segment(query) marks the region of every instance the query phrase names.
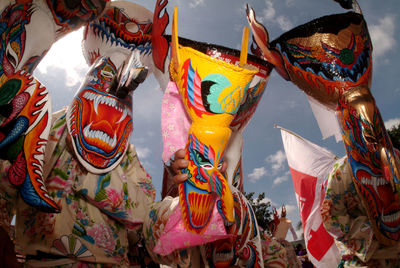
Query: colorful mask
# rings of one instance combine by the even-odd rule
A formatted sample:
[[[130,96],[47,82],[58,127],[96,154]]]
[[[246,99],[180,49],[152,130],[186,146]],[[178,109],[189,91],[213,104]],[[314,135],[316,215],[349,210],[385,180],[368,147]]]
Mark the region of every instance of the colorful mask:
[[[266,87],[269,77],[269,75],[272,70],[273,66],[267,62],[259,58],[249,54],[248,56],[248,64],[260,70],[254,77],[250,84],[243,101],[230,125],[232,132],[227,148],[224,155],[228,165],[227,174],[227,179],[229,184],[239,189],[243,189],[243,183],[241,161],[243,142],[242,133],[255,111]],[[238,66],[240,65],[240,51],[212,44],[193,41],[183,38],[179,38],[179,44],[185,46],[190,47],[208,55],[213,58]]]
[[[48,93],[44,86],[34,79],[29,73],[32,73],[37,65],[56,39],[67,33],[71,28],[59,32],[58,20],[65,16],[49,2],[43,1],[20,1],[10,2],[4,3],[0,18],[0,43],[0,103],[1,107],[0,126],[0,146],[2,153],[1,158],[13,162],[8,174],[10,182],[14,185],[20,187],[21,198],[27,203],[47,212],[56,212],[60,209],[49,196],[43,182],[43,171],[44,153],[50,128],[51,112],[51,105]],[[105,5],[105,1],[99,1],[90,6],[101,12]],[[83,12],[76,10],[71,10],[69,16],[78,19],[84,16]],[[64,21],[65,26],[70,25],[71,20]],[[43,31],[43,27],[50,27],[51,31]],[[79,2],[75,6],[85,5]],[[85,21],[91,18],[85,16]],[[75,24],[75,29],[81,25]],[[72,1],[65,1],[67,5]]]
[[[85,56],[87,60],[92,66],[81,88],[76,95],[67,113],[67,123],[69,132],[72,138],[72,145],[80,163],[89,171],[96,174],[108,172],[120,163],[128,147],[131,133],[133,128],[132,115],[132,91],[146,78],[147,69],[143,67],[142,56],[151,56],[150,34],[152,13],[141,6],[131,3],[114,3],[106,10],[104,15],[86,27],[84,40]]]
[[[374,99],[370,91],[372,71],[372,46],[366,23],[362,15],[354,12],[326,16],[297,27],[281,36],[268,45],[268,34],[265,28],[255,20],[254,11],[248,10],[248,18],[256,41],[259,47],[255,52],[263,55],[266,59],[274,64],[276,69],[284,78],[293,82],[307,94],[327,107],[336,110],[339,118],[349,162],[352,169],[354,182],[366,208],[377,237],[383,244],[391,244],[400,240],[400,211],[399,194],[400,162],[395,156],[393,149]],[[354,0],[351,5],[358,6]]]
[[[189,179],[183,183],[179,185],[179,192],[183,221],[187,230],[198,233],[202,232],[207,225],[215,202],[218,196],[217,206],[224,219],[229,222],[233,222],[233,198],[228,184],[223,176],[219,171],[222,161],[223,154],[231,132],[229,126],[235,115],[247,92],[250,82],[259,70],[235,66],[208,56],[189,47],[179,47],[177,34],[176,15],[176,10],[174,16],[171,48],[172,58],[170,66],[171,77],[177,84],[186,109],[192,120],[192,124],[189,130],[189,137],[187,145],[187,154],[185,158],[189,160],[189,167],[182,172],[189,174]]]

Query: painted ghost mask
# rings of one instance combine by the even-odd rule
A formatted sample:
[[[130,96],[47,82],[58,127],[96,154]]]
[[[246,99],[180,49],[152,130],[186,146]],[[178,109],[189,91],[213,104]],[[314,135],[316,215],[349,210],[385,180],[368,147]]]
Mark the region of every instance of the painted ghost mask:
[[[258,73],[258,69],[253,66],[247,65],[247,59],[239,66],[234,65],[211,57],[190,47],[180,46],[178,41],[177,26],[177,13],[175,9],[174,15],[171,48],[172,59],[170,65],[170,72],[171,78],[177,85],[186,109],[192,120],[192,124],[189,130],[188,141],[186,146],[187,152],[185,158],[189,160],[188,168],[181,171],[189,175],[189,179],[179,185],[179,192],[182,215],[184,224],[187,230],[196,233],[203,233],[210,222],[210,217],[215,201],[221,216],[228,222],[234,223],[233,208],[233,197],[226,180],[219,170],[225,149],[231,133],[229,126],[244,99],[252,79]],[[248,51],[244,49],[246,56]]]
[[[81,88],[76,95],[68,110],[67,117],[68,129],[72,139],[72,145],[79,161],[88,171],[97,174],[108,172],[117,166],[122,159],[128,147],[130,136],[133,129],[132,116],[132,91],[147,77],[147,70],[143,65],[143,60],[151,54],[151,25],[152,13],[141,6],[126,2],[115,3],[106,10],[104,15],[85,28],[84,49],[84,54],[88,62],[92,65]]]
[[[372,76],[372,43],[366,23],[357,3],[357,1],[337,1],[346,7],[354,7],[356,12],[351,12],[321,17],[310,22],[299,26],[285,33],[272,42],[268,44],[268,33],[264,27],[255,20],[254,11],[249,9],[248,16],[257,43],[264,57],[275,65],[276,70],[286,79],[291,81],[307,94],[326,107],[335,111],[340,123],[344,143],[353,175],[353,181],[365,207],[376,237],[383,243],[387,245],[398,243],[400,236],[400,204],[399,200],[400,190],[399,178],[400,174],[400,160],[395,156],[391,142],[388,136],[380,113],[370,89]]]
[[[86,164],[85,166],[90,172],[97,173],[107,172],[115,167],[118,163],[118,161],[125,152],[128,146],[130,134],[133,128],[132,124],[130,94],[124,101],[109,93],[111,81],[116,74],[117,70],[115,66],[107,56],[99,59],[90,70],[88,77],[81,89],[74,99],[70,109],[68,111],[68,125],[70,133],[73,139],[73,145],[76,153],[80,161]]]
[[[31,75],[37,65],[56,40],[73,29],[77,29],[86,22],[96,17],[104,9],[105,1],[45,1],[41,0],[25,1],[10,1],[6,0],[0,2],[0,112],[0,158],[8,160],[12,163],[8,173],[9,182],[19,188],[19,192],[23,200],[28,204],[46,212],[59,212],[59,207],[48,195],[42,176],[44,159],[44,153],[50,128],[51,116],[51,106],[50,97],[45,87]],[[68,15],[60,5],[69,6]],[[45,31],[41,30],[46,27]]]

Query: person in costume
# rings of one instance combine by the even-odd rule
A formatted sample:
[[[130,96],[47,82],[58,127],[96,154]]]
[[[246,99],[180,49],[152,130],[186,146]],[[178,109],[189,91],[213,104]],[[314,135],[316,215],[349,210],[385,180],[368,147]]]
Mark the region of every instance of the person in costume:
[[[400,173],[400,160],[396,155],[371,91],[372,63],[372,44],[366,23],[356,0],[345,1],[337,0],[345,9],[353,9],[349,12],[322,17],[288,31],[272,42],[269,42],[268,33],[264,27],[256,21],[254,10],[248,9],[248,20],[253,32],[254,39],[258,46],[254,52],[273,64],[278,73],[284,78],[294,83],[319,105],[334,111],[338,119],[348,159],[349,168],[357,196],[365,208],[364,212],[371,223],[374,235],[381,243],[389,247],[400,242],[400,203],[399,199],[400,189],[399,179]]]
[[[367,215],[366,208],[361,201],[361,196],[357,193],[356,186],[353,180],[347,157],[344,157],[337,161],[329,174],[325,191],[326,194],[321,206],[321,214],[325,229],[334,237],[341,256],[341,260],[340,267],[400,267],[400,249],[398,244],[387,246],[376,237],[373,225]],[[373,187],[380,188],[380,183]],[[385,192],[379,192],[383,195]],[[398,150],[396,153],[400,155]]]
[[[42,212],[24,202],[15,191],[6,192],[15,203],[16,215],[16,241],[26,256],[27,266],[42,267],[80,267],[84,265],[91,267],[128,267],[129,237],[139,237],[144,219],[148,214],[149,205],[154,202],[155,192],[150,177],[141,165],[134,147],[130,142],[130,136],[133,129],[132,108],[132,92],[147,76],[151,68],[151,31],[153,14],[141,6],[127,2],[113,2],[107,7],[102,16],[85,27],[83,44],[84,54],[90,68],[80,88],[67,108],[53,114],[48,144],[46,146],[43,175],[49,194],[60,209],[59,213]],[[11,167],[9,162],[2,163],[2,182],[6,181],[8,172]]]
[[[21,197],[26,203],[43,211],[52,212],[58,212],[59,208],[49,195],[43,182],[43,164],[45,147],[50,128],[51,106],[50,97],[46,88],[31,75],[36,67],[55,41],[99,16],[104,10],[107,0],[91,1],[92,0],[72,1],[67,0],[61,1],[27,0],[23,1],[5,0],[0,2],[0,108],[1,112],[0,121],[0,159],[10,161],[11,166],[3,177],[0,184],[0,228],[4,228],[4,233],[10,234],[10,226],[14,211],[14,192],[18,191]],[[3,242],[10,239],[2,239]],[[12,248],[9,244],[6,248]]]
[[[9,182],[19,189],[19,193],[25,202],[43,211],[56,212],[60,210],[47,192],[43,182],[43,166],[44,152],[50,128],[51,114],[51,106],[50,97],[46,88],[32,76],[33,71],[55,41],[99,16],[105,8],[107,0],[93,1],[89,0],[77,1],[46,1],[42,0],[12,1],[5,0],[0,2],[0,31],[1,35],[0,56],[0,103],[1,107],[0,130],[0,158],[11,162],[12,166],[8,175]]]
[[[354,10],[350,12],[322,17],[295,28],[269,43],[267,30],[256,21],[254,11],[248,10],[248,18],[258,46],[258,53],[274,64],[279,74],[294,83],[319,104],[335,111],[339,120],[347,156],[337,162],[329,176],[321,212],[325,228],[335,239],[342,256],[340,267],[399,267],[399,234],[400,230],[398,178],[399,174],[399,158],[396,154],[370,90],[372,66],[372,45],[365,20],[356,1],[337,1],[345,8]]]
[[[202,54],[204,62],[209,61],[218,63],[222,68],[213,66],[207,69],[219,74],[227,62],[240,67],[245,62],[259,69],[246,90],[244,98],[237,110],[229,126],[232,133],[222,159],[218,166],[220,173],[224,175],[233,197],[233,202],[235,222],[229,226],[216,208],[212,209],[208,225],[212,229],[207,229],[202,233],[193,235],[188,231],[182,221],[180,211],[179,187],[189,182],[192,175],[188,170],[190,165],[189,161],[196,161],[199,165],[197,178],[207,178],[206,174],[218,163],[213,162],[214,148],[199,140],[187,142],[191,124],[196,124],[196,120],[192,120],[186,110],[195,109],[191,106],[202,103],[205,108],[203,112],[209,116],[213,113],[218,114],[216,103],[211,104],[217,97],[206,93],[209,85],[216,96],[222,92],[218,87],[221,80],[213,82],[201,73],[196,62],[189,56],[193,69],[197,72],[187,80],[194,81],[193,94],[189,91],[188,95],[193,97],[194,101],[186,106],[182,100],[182,88],[179,81],[171,81],[166,88],[163,99],[162,108],[162,126],[164,147],[163,159],[166,164],[166,170],[163,185],[163,200],[152,205],[149,217],[145,222],[144,234],[149,252],[156,262],[176,267],[264,267],[261,245],[261,237],[253,210],[243,194],[243,182],[241,170],[242,131],[250,119],[264,91],[271,69],[266,62],[247,54],[247,38],[245,32],[242,52],[221,46],[194,41],[180,37],[174,41],[181,50],[192,51],[196,54]],[[168,55],[170,37],[162,35],[168,21],[166,13],[160,16],[155,13],[153,31],[162,36],[153,35],[154,55]],[[162,71],[166,67],[174,68],[169,58],[164,62],[161,56],[153,59]],[[186,150],[177,150],[184,147],[188,143],[190,155],[189,159],[185,158]],[[167,170],[172,168],[185,170],[176,176],[173,172]],[[167,3],[163,1],[159,6],[159,14]],[[182,61],[187,61],[179,54],[184,52],[170,52],[177,53]],[[170,158],[175,153],[176,158],[168,164]],[[173,30],[172,41],[178,35]],[[202,94],[202,101],[198,98]],[[158,23],[163,23],[162,27]]]

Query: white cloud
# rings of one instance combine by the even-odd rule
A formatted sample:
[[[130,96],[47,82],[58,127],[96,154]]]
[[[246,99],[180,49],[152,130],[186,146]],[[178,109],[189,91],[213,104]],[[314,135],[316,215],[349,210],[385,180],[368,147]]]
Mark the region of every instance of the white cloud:
[[[67,75],[66,86],[73,86],[82,81],[86,72],[88,67],[82,53],[81,42],[83,38],[83,29],[79,30],[71,33],[59,40],[55,43],[41,62],[38,66],[38,69],[41,73],[46,74],[52,70],[52,68],[57,67],[62,69],[66,71]]]
[[[283,175],[275,178],[273,182],[273,186],[275,186],[280,184],[284,182],[289,180],[290,178],[290,172],[288,171]]]
[[[266,8],[263,9],[261,13],[259,18],[257,18],[262,24],[264,21],[268,21],[269,23],[273,23],[278,24],[278,25],[283,31],[287,31],[294,27],[293,26],[293,25],[289,19],[290,18],[280,15],[281,16],[276,16],[276,10],[275,10],[273,2],[270,0],[265,0],[265,2]],[[289,6],[293,4],[293,0],[287,0],[285,5]]]
[[[290,19],[284,16],[278,16],[276,19],[277,23],[278,23],[280,28],[284,31],[287,31],[293,28],[293,26],[292,22],[289,20]]]
[[[280,150],[275,153],[276,154],[270,155],[266,158],[265,157],[265,161],[271,165],[272,174],[276,174],[278,171],[282,170],[286,161],[286,157],[285,153],[281,150]]]
[[[189,6],[192,8],[196,7],[200,5],[204,5],[204,0],[193,0],[193,2],[192,0],[190,4],[189,2]]]
[[[270,202],[271,206],[275,206],[278,205],[269,198],[267,197],[263,197],[265,198],[261,200],[260,201],[261,204],[265,204],[269,202]]]
[[[271,0],[266,0],[265,2],[266,6],[267,7],[262,10],[262,17],[259,19],[262,21],[267,20],[265,21],[270,21],[274,19],[276,13],[275,9]]]
[[[248,175],[250,182],[254,183],[258,181],[259,179],[267,174],[266,169],[263,167],[259,167],[261,168],[254,168],[252,172]]]
[[[387,130],[391,129],[391,128],[400,124],[400,118],[392,118],[394,119],[390,119],[384,122],[385,126]]]
[[[148,157],[150,155],[151,151],[148,147],[142,147],[138,146],[137,148],[136,146],[136,150],[138,155],[140,159],[144,159]]]
[[[393,15],[387,15],[387,16],[379,20],[379,24],[370,26],[369,29],[373,45],[373,52],[374,57],[379,57],[384,55],[388,51],[394,48],[396,44],[396,41],[394,37],[395,29],[395,19]]]

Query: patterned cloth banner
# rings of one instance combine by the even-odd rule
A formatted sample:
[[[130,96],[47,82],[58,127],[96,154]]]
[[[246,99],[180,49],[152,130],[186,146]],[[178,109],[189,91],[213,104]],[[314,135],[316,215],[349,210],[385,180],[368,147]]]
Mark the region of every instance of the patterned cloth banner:
[[[323,186],[327,176],[337,158],[333,153],[308,141],[301,137],[287,130],[281,128],[281,132],[283,143],[292,177],[302,223],[304,236],[309,258],[316,267],[338,267],[340,260],[340,255],[333,238],[324,228],[320,211],[321,205],[325,194]]]
[[[188,132],[191,122],[190,116],[186,113],[179,91],[175,82],[170,81],[165,91],[162,102],[161,113],[161,124],[163,143],[163,148],[162,159],[166,164],[170,159],[171,157],[177,150],[185,148],[188,136]]]

